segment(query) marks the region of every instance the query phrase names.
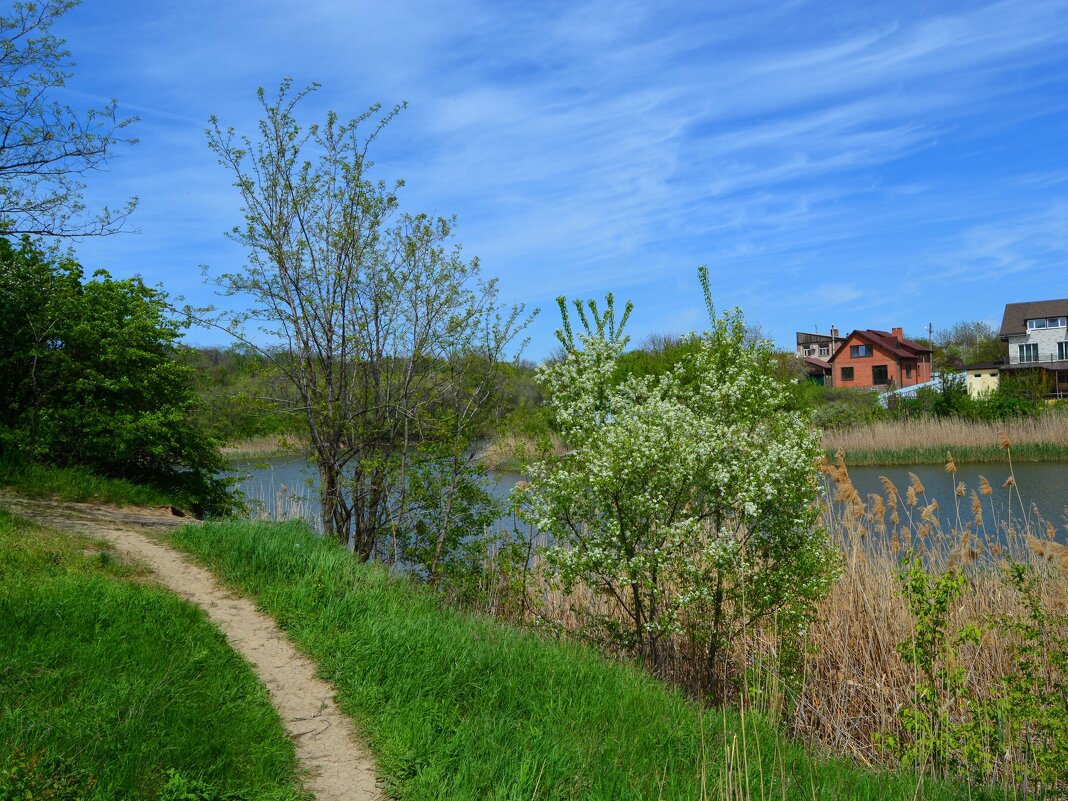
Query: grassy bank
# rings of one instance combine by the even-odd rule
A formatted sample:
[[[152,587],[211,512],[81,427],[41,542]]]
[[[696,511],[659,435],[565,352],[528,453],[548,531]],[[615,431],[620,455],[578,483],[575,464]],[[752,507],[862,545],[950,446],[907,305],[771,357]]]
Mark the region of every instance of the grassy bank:
[[[877,422],[853,428],[826,430],[823,436],[823,446],[831,458],[839,449],[844,450],[849,465],[940,464],[944,462],[947,450],[951,451],[957,462],[983,462],[1004,461],[1005,453],[1000,443],[1003,432],[1012,444],[1013,458],[1019,461],[1055,461],[1068,460],[1068,414],[1050,413],[1040,417],[995,423],[939,418]]]
[[[251,595],[282,624],[336,686],[340,702],[364,730],[393,792],[405,799],[630,799],[777,798],[864,799],[915,798],[918,782],[910,775],[869,772],[841,759],[819,758],[781,737],[758,717],[705,712],[629,665],[607,662],[594,652],[487,619],[444,609],[428,592],[378,566],[360,565],[339,546],[314,538],[299,524],[222,523],[179,529],[171,541],[205,561],[223,578]],[[958,798],[966,794],[927,784],[926,798]]]
[[[62,798],[109,799],[155,799],[174,770],[189,781],[202,781],[218,792],[238,792],[245,801],[293,801],[303,797],[296,782],[294,753],[265,691],[251,672],[199,610],[165,591],[146,585],[141,571],[117,560],[106,544],[30,525],[0,511],[0,798],[51,798],[57,787],[74,788]]]
[[[167,493],[157,488],[118,479],[105,478],[84,467],[63,468],[0,458],[0,486],[9,486],[30,497],[46,497],[53,496],[63,500],[108,503],[119,505],[150,506],[165,506],[173,504],[173,498]]]

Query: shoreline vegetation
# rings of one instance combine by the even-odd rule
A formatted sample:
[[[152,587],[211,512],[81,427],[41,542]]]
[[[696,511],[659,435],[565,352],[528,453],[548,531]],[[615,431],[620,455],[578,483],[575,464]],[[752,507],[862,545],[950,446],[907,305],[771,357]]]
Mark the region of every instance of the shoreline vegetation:
[[[296,455],[308,452],[308,444],[300,438],[285,434],[271,434],[245,438],[228,442],[220,448],[223,457],[229,462],[255,459],[259,458],[266,459]]]
[[[1000,444],[1003,434],[1011,441],[1013,458],[1017,461],[1068,461],[1068,414],[1050,413],[1034,418],[1023,418],[998,422],[969,421],[956,418],[926,418],[876,422],[849,428],[824,430],[822,446],[830,459],[840,450],[845,452],[847,464],[854,466],[925,464],[941,464],[945,462],[946,452],[951,451],[957,463],[978,463],[1004,461],[1005,453]]]
[[[792,777],[804,776],[804,797],[815,786],[823,798],[914,797],[919,782],[925,798],[1001,797],[987,782],[1010,786],[1031,768],[1020,750],[999,759],[982,782],[959,788],[919,778],[892,756],[881,734],[906,743],[911,734],[901,710],[915,703],[914,677],[900,646],[917,635],[899,584],[902,561],[909,552],[922,555],[931,585],[942,575],[966,575],[969,588],[943,625],[950,632],[1024,613],[1023,601],[1001,577],[1006,559],[1025,566],[1037,579],[1042,602],[1055,611],[1068,604],[1068,550],[1053,541],[1053,527],[1021,508],[1016,518],[998,518],[988,496],[1017,492],[1014,481],[1001,488],[961,486],[960,509],[932,507],[916,478],[910,486],[887,486],[883,497],[859,498],[841,461],[823,466],[833,503],[824,519],[842,556],[843,572],[809,632],[803,683],[797,696],[776,673],[780,646],[774,631],[753,630],[740,645],[736,674],[745,677],[728,709],[700,711],[667,684],[573,642],[564,629],[537,631],[552,606],[572,602],[524,572],[524,600],[516,601],[516,577],[487,562],[481,575],[485,603],[451,610],[434,593],[372,565],[359,565],[334,543],[319,540],[302,524],[223,522],[181,529],[175,541],[263,604],[338,684],[343,707],[367,725],[380,760],[405,798],[424,798],[457,759],[472,761],[454,787],[458,797],[474,797],[488,783],[506,780],[546,788],[584,776],[583,792],[598,788],[622,789],[621,780],[587,753],[564,759],[559,745],[584,727],[608,727],[652,748],[659,765],[648,768],[662,798],[686,797],[698,779],[691,775],[694,759],[708,798],[795,797]],[[938,685],[939,703],[961,715],[967,698],[998,704],[999,677],[1011,673],[1017,638],[990,629],[976,646],[966,643],[943,658],[972,665],[964,686]],[[497,688],[488,709],[439,748],[430,744],[444,732],[440,719],[474,688],[483,694]],[[539,733],[535,764],[503,754],[489,759],[483,738],[527,741],[510,728],[524,714]],[[442,666],[403,670],[390,662],[396,653],[435,652],[447,643]],[[594,689],[573,687],[545,666],[563,659],[561,672],[596,678]],[[500,686],[486,676],[514,672],[519,663],[538,673]],[[358,609],[390,609],[388,620],[367,617],[368,631],[357,630]],[[568,696],[563,704],[525,696],[513,687],[541,682],[533,695]],[[501,695],[514,691],[513,708],[499,723]],[[652,734],[649,719],[675,733],[665,743]],[[636,779],[628,779],[627,793],[642,795]],[[572,709],[580,709],[580,719],[556,719]],[[373,646],[350,647],[370,635]],[[683,774],[665,780],[668,768]],[[688,672],[681,661],[676,676]]]
[[[844,451],[849,466],[886,466],[944,464],[947,451],[951,451],[957,464],[1003,462],[1006,454],[1000,444],[1001,434],[1005,434],[1012,443],[1013,458],[1018,462],[1045,462],[1068,461],[1068,414],[1048,413],[1040,417],[996,422],[970,421],[957,418],[923,418],[873,422],[847,428],[830,428],[823,431],[822,448],[828,459],[832,461],[839,450]],[[505,433],[489,442],[479,453],[478,459],[488,471],[521,472],[531,458],[542,456],[547,444],[549,455],[560,456],[567,450],[558,435],[553,434],[550,440],[514,433]]]
[[[338,692],[339,704],[359,721],[377,758],[390,792],[406,799],[487,797],[506,787],[510,798],[812,799],[913,799],[918,779],[910,771],[872,767],[794,742],[756,710],[706,709],[629,661],[606,658],[578,642],[444,605],[434,592],[378,565],[357,563],[338,543],[316,537],[301,523],[223,522],[184,527],[169,535],[172,544],[192,554],[282,622],[295,642],[317,661]],[[925,799],[1001,798],[995,790],[927,781]]]

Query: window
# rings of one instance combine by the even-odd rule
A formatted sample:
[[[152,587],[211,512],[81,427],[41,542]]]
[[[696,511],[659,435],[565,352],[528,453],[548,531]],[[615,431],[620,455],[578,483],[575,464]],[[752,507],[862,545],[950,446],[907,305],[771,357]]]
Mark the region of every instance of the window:
[[[1038,347],[1037,343],[1030,343],[1028,344],[1021,344],[1018,346],[1019,350],[1019,362],[1038,362]]]
[[[982,374],[981,373],[977,373],[973,375],[976,379],[980,379],[982,376]]]
[[[910,364],[906,364],[905,367],[905,375],[908,379],[912,377],[912,365]]]
[[[854,378],[854,367],[842,367],[841,370],[841,377],[843,381],[852,381]]]
[[[850,347],[850,358],[871,357],[873,354],[872,345],[854,345]]]
[[[1058,342],[1058,360],[1068,360],[1068,341]]]
[[[884,385],[889,383],[888,367],[885,365],[874,365],[872,369],[873,384],[878,385]]]
[[[1028,330],[1065,327],[1068,322],[1068,318],[1063,317],[1055,317],[1032,319],[1027,321]]]
[[[821,346],[819,350],[820,356],[829,356],[829,346]]]

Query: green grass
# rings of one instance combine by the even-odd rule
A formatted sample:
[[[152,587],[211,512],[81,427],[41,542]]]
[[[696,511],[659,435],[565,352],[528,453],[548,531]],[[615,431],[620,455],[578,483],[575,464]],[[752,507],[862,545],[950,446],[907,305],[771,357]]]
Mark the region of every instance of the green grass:
[[[818,757],[785,739],[757,718],[706,712],[631,666],[610,662],[576,644],[556,641],[494,621],[442,608],[426,590],[375,565],[360,565],[339,546],[315,538],[301,525],[226,522],[178,529],[171,541],[201,558],[222,578],[253,596],[313,659],[339,692],[339,701],[363,729],[392,791],[404,799],[688,799],[914,799],[918,782],[913,776],[865,771],[841,759]],[[978,795],[927,783],[926,799],[974,798]],[[738,755],[733,769],[725,767],[729,751]]]
[[[846,454],[846,461],[851,466],[881,466],[931,464],[945,464],[947,451],[951,451],[956,462],[960,464],[973,463],[1006,462],[1006,452],[997,445],[957,446],[936,445],[938,446],[892,448],[878,447],[867,449],[850,448]],[[1068,461],[1068,443],[1015,443],[1012,448],[1013,462],[1053,462]],[[833,462],[836,458],[834,449],[829,449],[825,452],[829,461]]]
[[[0,797],[6,798],[3,777],[22,751],[23,768],[31,757],[38,761],[38,779],[53,777],[57,769],[81,780],[95,776],[91,799],[155,799],[173,769],[188,779],[200,779],[220,791],[239,791],[247,801],[294,801],[303,797],[296,780],[295,755],[263,687],[199,609],[160,589],[145,584],[140,569],[121,563],[106,544],[34,526],[0,510]],[[42,786],[32,798],[45,798]]]
[[[113,503],[117,505],[160,506],[172,505],[172,498],[160,489],[119,479],[105,478],[84,467],[57,467],[20,461],[7,460],[0,457],[0,486],[14,487],[24,494],[34,497],[54,496],[63,500],[87,502]]]

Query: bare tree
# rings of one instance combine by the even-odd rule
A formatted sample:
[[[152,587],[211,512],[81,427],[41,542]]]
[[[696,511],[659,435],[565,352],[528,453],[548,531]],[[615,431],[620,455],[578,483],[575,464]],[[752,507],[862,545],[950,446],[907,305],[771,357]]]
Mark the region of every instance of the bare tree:
[[[116,101],[80,113],[52,98],[56,89],[62,88],[72,72],[73,63],[63,41],[50,31],[56,20],[77,4],[77,0],[47,0],[43,2],[15,2],[8,15],[0,17],[0,234],[9,236],[30,235],[61,237],[80,237],[112,234],[120,230],[137,203],[136,197],[117,210],[106,207],[94,215],[89,213],[83,201],[83,175],[104,168],[120,146],[134,141],[121,134],[136,118],[118,118]]]
[[[502,377],[499,368],[507,350],[530,320],[521,306],[504,309],[497,300],[496,282],[482,279],[477,260],[465,261],[452,241],[454,220],[400,213],[396,184],[369,180],[368,148],[402,107],[383,112],[377,105],[347,123],[331,111],[322,125],[300,126],[295,108],[316,86],[294,92],[287,78],[273,101],[258,93],[265,114],[257,138],[239,137],[212,118],[208,144],[233,175],[244,204],[245,223],[230,234],[249,249],[245,269],[217,278],[226,292],[251,296],[255,307],[232,323],[254,321],[284,345],[285,358],[272,357],[296,390],[319,472],[322,525],[327,533],[344,541],[363,559],[388,555],[398,559],[416,532],[433,546],[422,550],[431,579],[455,521],[453,501],[458,498],[476,440]],[[442,470],[453,470],[450,482],[414,480]]]

